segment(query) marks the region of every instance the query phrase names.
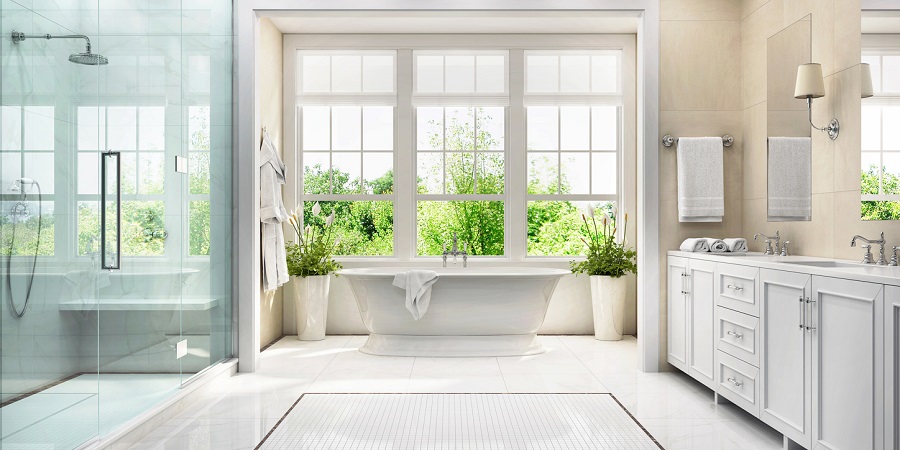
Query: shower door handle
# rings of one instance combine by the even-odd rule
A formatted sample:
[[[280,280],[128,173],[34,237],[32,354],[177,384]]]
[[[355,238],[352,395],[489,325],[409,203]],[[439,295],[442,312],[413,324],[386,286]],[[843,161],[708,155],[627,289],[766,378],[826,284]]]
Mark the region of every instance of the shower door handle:
[[[101,196],[100,219],[100,231],[101,235],[100,242],[101,263],[102,269],[120,269],[121,247],[121,152],[111,150],[101,154]],[[109,244],[107,224],[107,197],[109,193],[110,176],[114,176],[115,194],[115,206],[116,210],[115,219],[115,256],[111,262],[108,250]],[[115,166],[114,172],[110,173],[109,165],[114,162]]]

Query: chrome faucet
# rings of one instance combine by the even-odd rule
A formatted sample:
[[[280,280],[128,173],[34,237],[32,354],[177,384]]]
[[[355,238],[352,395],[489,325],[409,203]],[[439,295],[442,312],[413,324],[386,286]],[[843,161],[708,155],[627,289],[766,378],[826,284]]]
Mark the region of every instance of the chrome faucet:
[[[780,231],[776,230],[775,236],[768,236],[762,233],[758,233],[754,235],[754,241],[757,241],[760,236],[764,238],[766,246],[764,253],[766,255],[775,255],[775,253],[780,247],[780,237],[779,232]],[[776,242],[773,250],[772,243],[772,239]]]
[[[887,265],[887,262],[885,258],[885,242],[884,233],[882,232],[879,240],[870,240],[860,235],[856,235],[852,238],[851,247],[856,247],[856,241],[861,240],[870,245],[860,246],[867,251],[866,252],[862,261],[863,264],[872,264],[873,260],[871,252],[871,244],[880,244],[880,256],[876,264],[881,265]]]
[[[459,250],[458,246],[458,242],[457,233],[453,232],[452,247],[448,252],[446,242],[443,246],[442,261],[443,259],[443,267],[447,267],[447,259],[448,255],[453,256],[453,263],[456,264],[458,256],[462,256],[463,262],[463,267],[467,267],[467,244],[463,242],[463,249]]]
[[[789,256],[788,244],[791,242],[787,240],[782,243],[780,256]]]
[[[892,246],[893,253],[892,251],[892,256],[888,265],[891,266],[898,266],[898,250],[900,250],[900,246],[894,246],[893,248]]]

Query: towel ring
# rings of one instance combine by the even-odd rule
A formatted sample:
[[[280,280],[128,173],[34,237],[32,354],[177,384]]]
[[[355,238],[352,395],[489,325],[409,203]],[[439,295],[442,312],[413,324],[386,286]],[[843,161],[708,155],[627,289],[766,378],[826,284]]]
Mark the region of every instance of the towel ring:
[[[677,142],[677,139],[667,133],[662,139],[662,144],[666,147],[670,147]],[[731,135],[727,135],[722,136],[723,146],[726,147],[730,147],[734,144],[734,139]]]

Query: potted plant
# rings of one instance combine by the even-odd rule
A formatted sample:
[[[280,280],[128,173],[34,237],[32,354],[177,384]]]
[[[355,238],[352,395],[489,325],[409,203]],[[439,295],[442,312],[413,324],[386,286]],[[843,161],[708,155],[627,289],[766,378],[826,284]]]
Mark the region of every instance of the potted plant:
[[[627,226],[628,214],[624,214],[624,225],[621,241],[617,240],[617,211],[614,207],[609,214],[602,213],[598,221],[593,207],[588,205],[588,215],[582,214],[583,223],[582,230],[584,235],[581,239],[587,247],[586,259],[582,261],[571,261],[571,269],[574,274],[588,274],[590,278],[595,334],[597,340],[622,340],[625,315],[626,281],[624,275],[637,272],[635,250],[626,247],[625,233]]]
[[[291,276],[294,291],[295,317],[299,340],[324,340],[327,315],[327,305],[330,283],[330,274],[343,267],[331,257],[339,244],[339,239],[332,240],[332,226],[335,216],[333,211],[325,220],[324,227],[318,229],[308,225],[301,230],[298,215],[299,205],[288,220],[298,238],[296,243],[286,245],[286,256],[288,272]],[[322,213],[318,201],[312,208],[313,216],[318,216]]]

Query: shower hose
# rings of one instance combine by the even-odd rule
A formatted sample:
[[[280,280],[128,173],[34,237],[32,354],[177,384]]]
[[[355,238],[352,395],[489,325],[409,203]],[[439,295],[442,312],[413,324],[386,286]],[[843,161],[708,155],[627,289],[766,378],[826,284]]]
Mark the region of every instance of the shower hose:
[[[21,318],[25,314],[31,294],[33,283],[35,276],[37,258],[41,239],[42,223],[42,194],[40,185],[36,180],[31,182],[37,187],[38,195],[38,219],[37,238],[33,257],[31,271],[28,280],[24,304],[20,311],[16,307],[12,291],[11,280],[11,262],[13,251],[15,247],[17,220],[13,220],[12,229],[12,234],[6,260],[6,286],[8,302],[11,311],[17,318]],[[18,212],[19,208],[26,208],[27,195],[25,191],[24,181],[20,185],[23,193],[23,201],[17,202],[10,211],[10,216],[15,217]]]

